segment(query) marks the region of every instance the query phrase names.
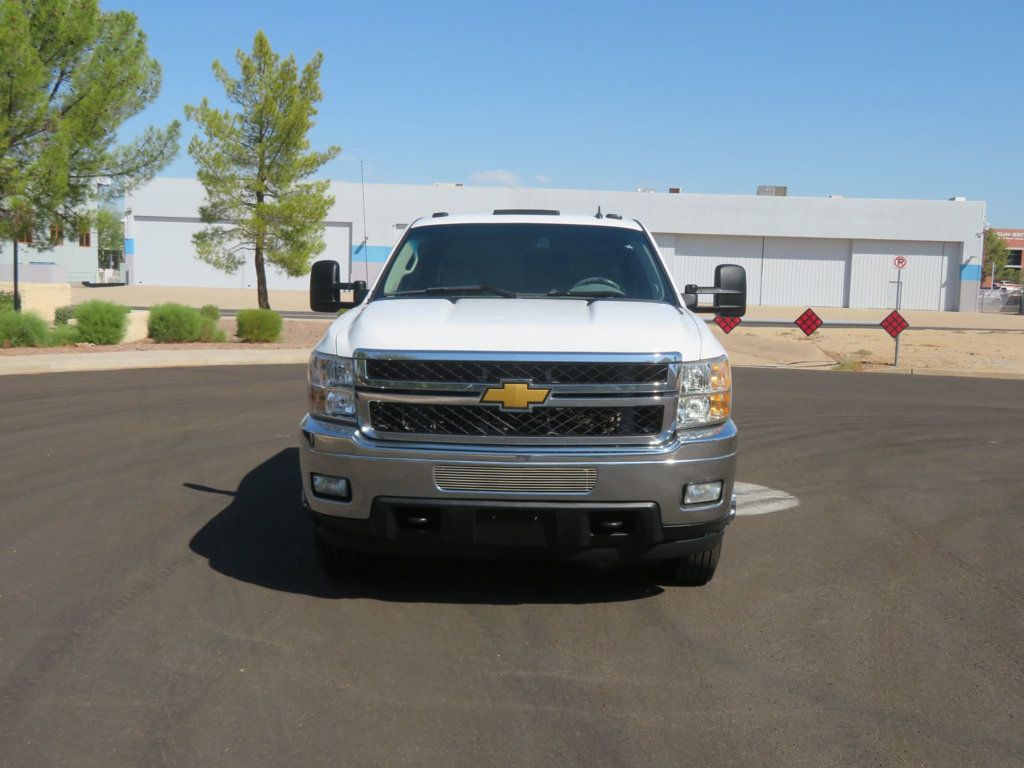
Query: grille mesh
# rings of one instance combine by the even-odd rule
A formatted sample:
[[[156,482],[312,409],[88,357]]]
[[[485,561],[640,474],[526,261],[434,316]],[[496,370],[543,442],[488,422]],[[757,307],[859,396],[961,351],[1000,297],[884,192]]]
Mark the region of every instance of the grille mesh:
[[[667,363],[525,362],[497,361],[451,361],[371,359],[366,361],[368,379],[379,381],[494,383],[504,379],[529,379],[538,384],[614,384],[618,383],[661,384],[667,382],[669,369]]]
[[[434,469],[434,479],[438,489],[450,491],[564,493],[586,494],[593,491],[597,478],[597,470],[593,467],[496,466],[489,465],[436,465]]]
[[[585,407],[546,407],[527,412],[502,412],[498,408],[473,405],[440,405],[373,401],[369,403],[372,428],[379,432],[409,434],[502,437],[618,437],[656,435],[660,430],[663,418],[663,406]]]

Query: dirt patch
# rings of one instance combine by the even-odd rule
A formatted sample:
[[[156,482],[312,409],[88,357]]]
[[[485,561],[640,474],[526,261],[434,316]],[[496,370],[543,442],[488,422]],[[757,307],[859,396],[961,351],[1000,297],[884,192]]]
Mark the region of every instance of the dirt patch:
[[[910,328],[901,335],[900,369],[932,369],[1010,373],[1024,373],[1024,334],[1016,332],[1002,332],[959,330],[915,330]],[[849,370],[893,368],[894,342],[882,329],[820,329],[808,338],[789,329],[767,328],[747,328],[741,332],[749,340],[762,339],[773,342],[785,339],[793,344],[812,346]]]
[[[281,340],[273,343],[245,343],[235,337],[236,323],[235,318],[223,318],[218,322],[230,339],[225,343],[178,343],[158,344],[149,339],[112,346],[80,345],[65,347],[27,347],[0,349],[0,356],[11,356],[41,354],[76,354],[97,352],[162,350],[185,349],[191,350],[212,349],[237,349],[241,348],[264,349],[312,349],[330,326],[332,320],[284,320]]]

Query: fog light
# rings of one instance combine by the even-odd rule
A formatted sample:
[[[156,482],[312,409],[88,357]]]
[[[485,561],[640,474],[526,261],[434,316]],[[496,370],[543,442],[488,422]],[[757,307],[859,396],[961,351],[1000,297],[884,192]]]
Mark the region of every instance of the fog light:
[[[721,500],[723,483],[719,480],[710,482],[692,483],[685,486],[683,500],[684,505],[712,503]]]
[[[336,500],[347,501],[351,500],[351,493],[348,478],[343,478],[316,474],[312,474],[311,481],[313,491],[316,496],[331,498]]]

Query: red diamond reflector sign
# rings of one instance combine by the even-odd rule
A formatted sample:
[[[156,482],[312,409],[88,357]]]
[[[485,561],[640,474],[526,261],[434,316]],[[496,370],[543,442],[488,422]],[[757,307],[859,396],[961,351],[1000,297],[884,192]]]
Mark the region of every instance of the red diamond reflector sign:
[[[728,334],[741,323],[741,317],[729,317],[715,316],[714,321],[721,329],[724,333]]]
[[[808,336],[814,333],[824,323],[821,319],[812,309],[808,308],[805,312],[800,315],[795,321],[796,326]]]
[[[894,310],[886,318],[881,321],[880,325],[889,335],[895,339],[899,334],[909,327],[909,323],[905,319],[898,311]]]

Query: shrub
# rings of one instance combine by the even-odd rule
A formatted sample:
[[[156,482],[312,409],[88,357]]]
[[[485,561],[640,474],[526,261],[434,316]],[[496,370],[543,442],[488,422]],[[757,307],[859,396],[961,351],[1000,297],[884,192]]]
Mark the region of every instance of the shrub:
[[[75,307],[70,305],[65,305],[55,309],[54,316],[55,325],[60,326],[66,326],[69,320],[75,317]]]
[[[148,322],[148,336],[155,341],[163,343],[184,342],[192,342],[199,341],[202,337],[204,325],[203,317],[198,310],[179,304],[168,303],[154,306],[150,310]]]
[[[12,292],[0,291],[0,311],[10,310],[14,310],[14,296]]]
[[[74,313],[79,334],[79,341],[101,345],[112,345],[120,343],[123,339],[126,331],[127,318],[130,308],[122,305],[100,300],[92,300],[77,306]]]
[[[203,314],[202,321],[203,321],[201,334],[199,340],[203,342],[222,343],[227,342],[227,337],[225,331],[219,327],[218,322]]]
[[[68,325],[56,325],[52,330],[49,337],[49,346],[68,346],[76,344],[80,341],[79,331],[77,327]]]
[[[220,311],[218,307],[211,304],[203,306],[199,311],[203,317],[216,321],[220,319]]]
[[[272,342],[277,340],[281,335],[283,324],[281,316],[272,310],[256,309],[240,310],[237,315],[237,336],[245,342]]]
[[[49,337],[49,330],[45,321],[36,313],[30,312],[19,313],[9,309],[0,311],[0,346],[7,347],[34,347],[45,346]]]

